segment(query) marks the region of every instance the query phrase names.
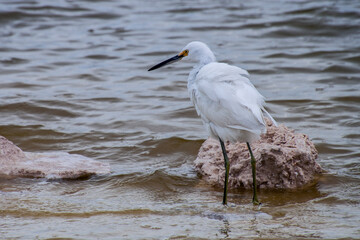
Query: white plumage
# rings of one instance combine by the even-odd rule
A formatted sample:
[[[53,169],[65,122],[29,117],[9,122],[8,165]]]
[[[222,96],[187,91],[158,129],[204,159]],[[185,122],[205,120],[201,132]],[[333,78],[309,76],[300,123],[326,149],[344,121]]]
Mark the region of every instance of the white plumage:
[[[264,108],[264,98],[255,88],[248,78],[249,74],[247,71],[238,67],[216,62],[213,54],[209,48],[204,43],[198,42],[191,42],[183,49],[189,51],[188,56],[191,60],[193,51],[198,55],[195,59],[197,63],[191,72],[188,79],[188,89],[190,97],[210,136],[216,139],[220,137],[223,141],[240,142],[251,142],[258,139],[261,133],[266,133],[266,128],[263,113],[275,122]]]

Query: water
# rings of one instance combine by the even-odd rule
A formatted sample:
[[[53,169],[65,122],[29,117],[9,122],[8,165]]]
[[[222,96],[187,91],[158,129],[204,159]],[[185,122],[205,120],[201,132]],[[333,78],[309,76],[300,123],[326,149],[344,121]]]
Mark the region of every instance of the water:
[[[3,0],[0,4],[0,134],[11,140],[25,151],[36,152],[61,151],[80,154],[111,164],[113,172],[108,176],[75,181],[54,181],[43,179],[0,179],[0,239],[49,239],[59,238],[82,239],[233,239],[305,238],[309,239],[360,238],[360,76],[360,4],[358,0],[340,1],[249,1],[241,3],[237,1],[99,1],[31,0],[27,1]],[[192,165],[201,144],[207,136],[188,98],[185,81],[192,64],[183,62],[151,73],[146,71],[149,67],[177,53],[191,40],[203,40],[214,50],[219,60],[243,67],[251,73],[253,83],[267,99],[269,109],[277,121],[309,135],[319,151],[319,162],[327,172],[313,187],[295,191],[259,191],[263,206],[259,209],[251,205],[251,191],[232,191],[229,196],[230,207],[225,208],[221,205],[222,189],[211,188],[197,176]]]

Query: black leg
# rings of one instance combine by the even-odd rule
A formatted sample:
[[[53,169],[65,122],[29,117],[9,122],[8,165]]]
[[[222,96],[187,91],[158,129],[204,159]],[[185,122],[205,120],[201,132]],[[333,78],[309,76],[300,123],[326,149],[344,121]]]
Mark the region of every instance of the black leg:
[[[254,157],[249,143],[247,141],[247,146],[250,153],[251,159],[252,172],[253,182],[253,197],[252,201],[254,205],[255,204],[258,205],[259,203],[257,196],[257,192],[256,175],[256,161]]]
[[[228,184],[229,172],[230,164],[227,155],[225,146],[223,141],[219,138],[220,144],[221,146],[224,159],[225,167],[225,173],[224,190],[223,201],[223,205],[227,205],[227,194]]]

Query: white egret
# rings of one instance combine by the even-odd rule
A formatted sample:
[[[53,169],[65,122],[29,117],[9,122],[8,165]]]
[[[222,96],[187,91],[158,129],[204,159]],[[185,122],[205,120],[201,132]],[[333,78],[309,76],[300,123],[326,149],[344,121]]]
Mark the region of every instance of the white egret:
[[[256,163],[250,145],[252,141],[259,139],[261,133],[266,133],[266,125],[264,119],[264,114],[272,120],[276,124],[274,120],[264,108],[265,103],[264,98],[256,89],[249,79],[249,75],[247,71],[238,67],[222,63],[217,62],[213,53],[206,44],[198,41],[193,41],[186,45],[179,54],[152,67],[147,71],[151,71],[161,67],[178,61],[186,57],[187,59],[194,60],[196,63],[189,75],[188,80],[188,89],[191,100],[195,107],[197,112],[211,137],[219,139],[225,163],[225,172],[223,204],[227,205],[227,193],[229,172],[230,164],[227,155],[224,141],[237,142],[246,142],[251,157],[251,161],[253,182],[253,203],[258,205],[256,178]]]

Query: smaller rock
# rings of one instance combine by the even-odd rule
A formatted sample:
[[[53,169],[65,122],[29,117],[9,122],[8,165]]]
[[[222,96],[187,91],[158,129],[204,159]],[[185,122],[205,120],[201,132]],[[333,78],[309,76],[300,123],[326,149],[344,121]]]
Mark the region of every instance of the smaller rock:
[[[319,164],[314,160],[318,157],[318,153],[314,145],[309,139],[307,135],[295,132],[282,125],[278,127],[274,126],[270,120],[266,119],[267,127],[267,133],[262,135],[260,140],[251,143],[251,147],[256,160],[257,172],[256,177],[258,187],[265,189],[292,189],[299,188],[310,183],[315,179],[316,175],[322,173],[323,171]],[[225,173],[224,162],[219,141],[208,138],[202,145],[199,151],[198,156],[194,163],[196,171],[208,182],[213,185],[220,186],[224,186],[224,177]],[[229,183],[229,187],[234,189],[241,188],[252,189],[252,176],[250,158],[246,143],[236,143],[232,144],[227,142],[226,147],[230,163]]]
[[[100,162],[77,154],[72,154],[60,152],[42,153],[34,153],[24,152],[10,141],[4,137],[0,135],[0,175],[7,176],[29,177],[57,179],[59,178],[72,179],[82,178],[97,174],[105,174],[110,173],[110,168],[109,164]]]

